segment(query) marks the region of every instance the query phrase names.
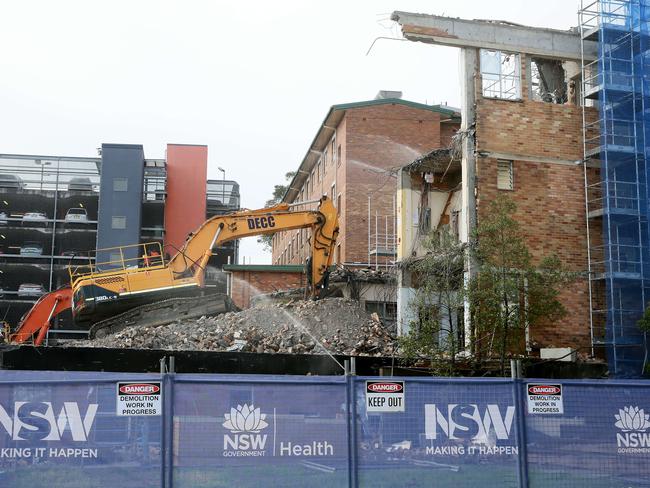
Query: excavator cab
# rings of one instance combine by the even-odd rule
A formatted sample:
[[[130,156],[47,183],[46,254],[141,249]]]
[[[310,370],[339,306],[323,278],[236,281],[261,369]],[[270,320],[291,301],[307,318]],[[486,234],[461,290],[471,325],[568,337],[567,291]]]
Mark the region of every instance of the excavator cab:
[[[161,244],[157,242],[139,244],[95,250],[93,258],[86,264],[69,267],[69,274],[73,292],[73,316],[76,323],[91,322],[114,315],[148,301],[147,292],[152,293],[157,290],[168,289],[172,293],[174,281],[171,273],[165,266]]]

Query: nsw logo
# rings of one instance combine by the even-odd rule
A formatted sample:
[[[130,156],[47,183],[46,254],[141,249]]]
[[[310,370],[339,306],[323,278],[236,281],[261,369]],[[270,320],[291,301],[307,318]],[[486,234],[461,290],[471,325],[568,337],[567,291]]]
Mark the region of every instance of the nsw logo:
[[[650,414],[646,414],[643,409],[636,406],[626,406],[614,415],[616,421],[614,424],[621,432],[616,433],[617,444],[619,453],[650,453],[650,433],[645,433],[650,427]]]
[[[498,440],[509,440],[511,434],[515,411],[515,406],[506,406],[505,411],[495,404],[489,404],[483,407],[476,404],[450,404],[440,407],[434,404],[425,404],[425,431],[426,439],[436,439],[443,435],[449,440],[462,439],[485,442],[492,434]]]
[[[88,404],[85,411],[75,402],[64,402],[58,408],[50,402],[35,402],[15,401],[12,409],[7,409],[0,404],[0,425],[13,441],[33,440],[52,441],[59,441],[68,437],[74,441],[79,442],[86,442],[92,429],[99,404]]]
[[[231,409],[230,412],[224,415],[225,419],[222,425],[231,432],[224,435],[223,451],[223,455],[227,457],[240,456],[264,456],[266,453],[265,449],[267,442],[268,435],[261,433],[264,429],[268,427],[266,420],[267,415],[261,412],[260,408],[253,405],[244,404]]]

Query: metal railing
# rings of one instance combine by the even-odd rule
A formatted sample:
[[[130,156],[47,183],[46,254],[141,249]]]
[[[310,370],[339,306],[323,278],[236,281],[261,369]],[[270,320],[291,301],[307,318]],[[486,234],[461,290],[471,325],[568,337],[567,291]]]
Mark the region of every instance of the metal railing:
[[[148,270],[154,268],[161,268],[165,265],[162,246],[159,242],[146,243],[100,249],[91,252],[89,257],[94,257],[95,259],[90,261],[86,264],[76,265],[68,267],[71,282],[83,277],[92,276],[99,273],[114,272],[119,272],[127,270]],[[108,256],[108,260],[102,260],[104,256]]]

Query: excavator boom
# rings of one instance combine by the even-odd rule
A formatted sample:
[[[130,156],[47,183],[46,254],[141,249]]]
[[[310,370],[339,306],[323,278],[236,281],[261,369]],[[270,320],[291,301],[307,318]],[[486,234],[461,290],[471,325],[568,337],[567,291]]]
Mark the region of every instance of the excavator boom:
[[[16,332],[8,336],[8,342],[19,343],[32,342],[36,345],[41,345],[45,339],[50,326],[51,319],[63,311],[71,308],[72,291],[70,286],[66,286],[41,296],[37,302],[22,318]]]

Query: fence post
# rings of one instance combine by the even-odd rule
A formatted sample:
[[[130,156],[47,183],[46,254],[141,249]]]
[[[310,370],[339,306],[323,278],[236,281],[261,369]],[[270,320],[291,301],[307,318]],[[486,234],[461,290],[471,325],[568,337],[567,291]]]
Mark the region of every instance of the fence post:
[[[525,383],[521,379],[521,360],[511,360],[511,374],[517,422],[517,443],[519,448],[517,457],[518,463],[518,475],[520,488],[528,488],[529,486],[526,426],[525,421],[526,403],[521,386]]]
[[[352,430],[352,488],[358,488],[358,461],[357,456],[358,452],[357,431],[357,417],[356,394],[356,368],[353,361],[352,365],[353,369],[351,375],[348,377],[351,385],[351,408],[352,420],[351,424]]]
[[[165,373],[163,376],[163,415],[162,448],[163,484],[164,488],[173,488],[173,416],[174,394],[174,373]]]
[[[344,360],[344,368],[346,395],[346,408],[345,408],[347,435],[347,457],[348,487],[352,488],[352,433],[351,435],[352,424],[350,412],[351,406],[351,399],[350,378],[349,371],[350,369],[349,360]]]
[[[345,360],[344,364],[346,383],[346,414],[348,449],[347,463],[348,465],[348,484],[349,488],[355,488],[358,486],[357,473],[357,463],[356,418],[355,383],[354,379],[355,371],[354,357],[353,361]]]

